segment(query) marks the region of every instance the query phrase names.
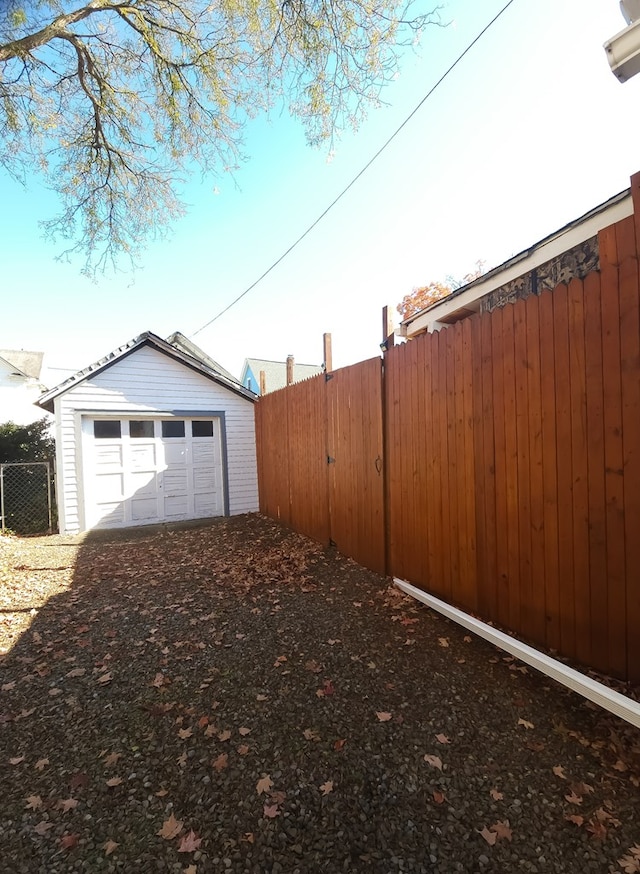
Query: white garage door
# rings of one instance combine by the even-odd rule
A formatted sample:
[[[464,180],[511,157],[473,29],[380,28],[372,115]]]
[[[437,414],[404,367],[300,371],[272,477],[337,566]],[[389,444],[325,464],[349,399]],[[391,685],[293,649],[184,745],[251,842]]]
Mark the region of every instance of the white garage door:
[[[117,419],[95,418],[84,422],[86,524],[87,528],[103,528],[210,517],[224,514],[223,474],[220,418],[184,419]]]

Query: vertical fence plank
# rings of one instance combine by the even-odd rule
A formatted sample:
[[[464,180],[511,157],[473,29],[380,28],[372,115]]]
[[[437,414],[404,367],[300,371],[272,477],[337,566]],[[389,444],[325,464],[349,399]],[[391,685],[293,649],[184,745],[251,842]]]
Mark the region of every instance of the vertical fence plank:
[[[558,479],[557,475],[558,453],[556,425],[556,384],[554,342],[555,323],[552,291],[544,291],[540,297],[540,347],[543,468],[544,567],[545,617],[546,622],[545,639],[547,646],[557,651],[561,646],[560,603],[560,582],[558,560]]]
[[[541,379],[539,297],[533,295],[525,300],[527,347],[527,373],[529,452],[531,548],[531,598],[529,612],[531,618],[529,627],[532,640],[546,640],[544,564],[545,551],[543,469]]]
[[[520,576],[518,514],[519,503],[518,480],[518,453],[516,419],[515,341],[514,316],[514,306],[506,306],[503,311],[503,351],[504,379],[506,491],[508,520],[507,531],[509,602],[508,606],[509,614],[508,626],[512,628],[520,628]]]
[[[529,470],[529,456],[530,450],[529,431],[528,374],[529,366],[527,347],[526,301],[518,301],[514,306],[514,369],[516,392],[517,479],[518,485],[518,527],[520,602],[528,608],[521,611],[520,624],[526,637],[531,639],[533,635],[531,608],[533,601],[533,586],[531,560],[531,492]]]
[[[605,265],[601,272],[601,302],[604,410],[605,496],[607,551],[607,582],[609,661],[613,673],[622,676],[626,669],[627,655],[625,641],[618,626],[619,618],[626,613],[624,502],[622,414],[619,278],[617,268]]]
[[[583,664],[588,664],[590,659],[590,579],[588,558],[589,552],[587,441],[586,396],[583,282],[573,278],[568,287],[569,313],[572,458],[573,517],[575,602],[576,656]]]
[[[586,378],[588,493],[590,593],[591,664],[599,670],[609,672],[608,642],[607,563],[604,435],[604,402],[601,301],[600,273],[593,272],[586,277],[584,285],[584,313],[586,360]]]
[[[620,324],[623,452],[626,573],[626,616],[614,616],[617,627],[626,629],[627,657],[626,674],[632,682],[640,682],[640,313],[638,263],[637,259],[628,259],[620,265]]]
[[[464,397],[463,406],[464,454],[464,510],[466,518],[466,540],[465,544],[466,556],[466,575],[463,588],[463,596],[470,612],[476,612],[478,608],[478,579],[475,504],[473,485],[476,481],[474,458],[473,421],[473,381],[472,358],[472,331],[471,322],[467,319],[462,322],[462,377]]]
[[[561,650],[571,657],[575,656],[575,621],[573,523],[571,436],[571,401],[568,298],[566,286],[560,285],[553,291],[554,315],[554,334],[556,385],[556,428],[558,451],[557,459],[559,576],[561,581],[560,602]]]
[[[449,559],[448,564],[450,576],[450,596],[455,603],[461,604],[459,588],[460,568],[458,497],[457,469],[460,460],[457,453],[456,428],[456,383],[458,378],[455,365],[455,325],[444,330],[446,386],[445,404],[446,434],[448,453],[447,471],[448,475],[446,487],[449,510],[449,544],[448,551]]]
[[[507,497],[507,458],[505,417],[506,413],[504,376],[505,340],[503,322],[504,307],[491,313],[492,335],[494,415],[495,472],[496,506],[496,552],[497,620],[504,628],[509,626],[510,583],[509,568],[508,535],[509,525],[513,523],[510,518]]]

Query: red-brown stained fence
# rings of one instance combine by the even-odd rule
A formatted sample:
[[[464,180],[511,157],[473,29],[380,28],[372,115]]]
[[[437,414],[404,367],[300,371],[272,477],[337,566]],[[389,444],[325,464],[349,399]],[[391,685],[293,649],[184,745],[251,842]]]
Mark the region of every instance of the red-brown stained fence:
[[[631,217],[600,233],[600,271],[490,313],[473,316],[437,333],[423,335],[386,353],[382,380],[378,358],[260,399],[257,408],[261,510],[321,542],[335,541],[341,551],[369,567],[405,579],[450,602],[516,633],[524,640],[616,676],[640,682],[640,282],[639,273],[640,231]],[[633,177],[633,190],[640,213],[640,177]]]

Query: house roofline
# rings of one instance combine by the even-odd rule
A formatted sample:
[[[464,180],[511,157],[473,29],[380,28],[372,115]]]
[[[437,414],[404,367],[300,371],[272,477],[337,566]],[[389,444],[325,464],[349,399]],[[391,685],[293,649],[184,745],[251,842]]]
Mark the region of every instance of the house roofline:
[[[478,311],[481,298],[596,235],[599,231],[633,214],[633,202],[630,188],[628,188],[484,274],[477,279],[455,290],[445,297],[401,322],[399,332],[401,336],[409,338],[439,326],[440,322],[457,321],[456,316],[461,318]]]
[[[102,372],[144,346],[149,346],[181,363],[240,396],[254,404],[256,397],[254,393],[237,383],[230,381],[193,357],[163,340],[152,332],[147,331],[90,365],[74,374],[52,389],[40,396],[35,403],[49,412],[53,412],[53,400],[90,378]]]

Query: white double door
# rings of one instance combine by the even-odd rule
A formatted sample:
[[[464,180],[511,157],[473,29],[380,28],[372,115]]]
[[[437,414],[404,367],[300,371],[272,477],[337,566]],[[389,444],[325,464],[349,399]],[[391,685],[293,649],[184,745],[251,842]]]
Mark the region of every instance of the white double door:
[[[210,517],[224,514],[223,467],[220,421],[218,417],[207,419],[88,419],[83,424],[84,438],[83,443],[87,459],[85,483],[85,506],[86,528],[103,528]]]

